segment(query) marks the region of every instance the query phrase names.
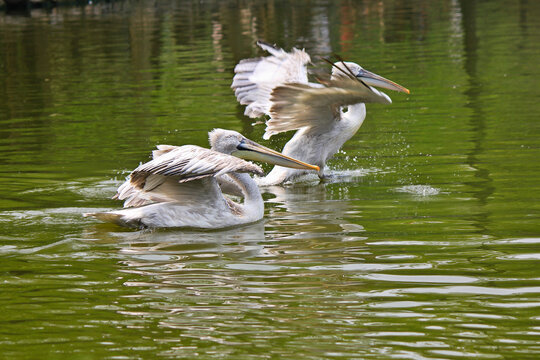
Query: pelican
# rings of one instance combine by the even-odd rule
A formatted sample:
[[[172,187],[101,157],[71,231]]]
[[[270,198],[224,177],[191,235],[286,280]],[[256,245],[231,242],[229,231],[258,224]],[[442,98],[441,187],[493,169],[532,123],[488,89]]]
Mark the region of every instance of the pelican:
[[[93,216],[101,220],[118,224],[123,226],[144,228],[179,227],[187,227],[205,229],[216,229],[251,223],[262,219],[264,211],[264,204],[257,185],[248,173],[263,175],[263,170],[257,165],[241,159],[264,161],[276,165],[319,171],[318,167],[302,162],[269,149],[246,138],[238,132],[220,129],[215,129],[209,133],[210,149],[189,145],[180,146],[160,145],[153,152],[153,159],[137,167],[119,188],[114,198],[125,201],[124,209],[107,212],[89,213],[84,216]],[[244,200],[242,204],[235,202],[224,195],[217,180],[241,190]]]
[[[282,153],[286,155],[320,167],[318,174],[321,179],[325,177],[324,171],[326,162],[355,134],[362,124],[366,115],[365,103],[376,103],[391,104],[390,97],[374,88],[376,86],[409,94],[409,90],[391,81],[364,69],[356,63],[340,61],[333,63],[330,80],[319,80],[320,84],[308,82],[307,64],[311,61],[306,51],[293,48],[291,53],[258,40],[259,47],[271,54],[267,57],[246,59],[240,61],[234,69],[235,73],[231,87],[241,105],[247,105],[244,115],[255,118],[268,114],[264,139],[268,139],[275,134],[292,130],[298,130],[284,147]],[[276,185],[304,174],[305,170],[275,166],[265,178],[258,179],[259,185]]]

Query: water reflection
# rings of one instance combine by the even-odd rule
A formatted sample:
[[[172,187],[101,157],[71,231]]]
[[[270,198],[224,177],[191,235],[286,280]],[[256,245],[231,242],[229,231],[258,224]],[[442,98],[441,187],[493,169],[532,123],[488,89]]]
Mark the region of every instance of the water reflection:
[[[482,82],[478,75],[477,70],[478,57],[477,52],[478,46],[478,38],[476,32],[476,20],[478,16],[476,12],[476,1],[460,1],[463,27],[464,55],[465,60],[464,65],[465,70],[469,78],[468,89],[464,91],[468,99],[468,105],[472,110],[472,114],[470,118],[471,126],[473,133],[474,147],[468,157],[468,164],[476,170],[475,177],[481,180],[475,181],[470,185],[480,189],[475,192],[481,206],[485,206],[487,202],[487,198],[493,193],[494,189],[489,171],[480,165],[480,159],[483,154],[483,148],[485,147],[486,127],[485,123],[486,119],[481,103],[482,95]],[[486,213],[477,215],[480,217],[479,223],[486,224],[489,220]]]
[[[313,183],[295,184],[295,186],[273,186],[262,188],[263,192],[272,196],[266,201],[269,211],[267,218],[268,228],[286,228],[293,233],[288,235],[283,233],[271,233],[276,236],[283,236],[291,240],[297,239],[306,236],[311,237],[315,234],[322,237],[341,236],[345,242],[349,233],[357,235],[365,229],[361,224],[348,222],[346,218],[361,213],[343,197],[338,201],[331,198],[326,188],[328,184],[317,182]]]
[[[33,10],[23,16],[0,13],[0,246],[2,278],[2,355],[9,358],[68,357],[115,357],[342,358],[494,358],[537,357],[539,325],[538,238],[538,129],[537,112],[539,39],[537,17],[540,1],[393,1],[198,2],[168,1],[119,1]],[[82,218],[82,212],[119,207],[110,198],[128,170],[145,160],[156,143],[207,145],[207,130],[217,126],[241,131],[250,138],[262,139],[263,127],[244,117],[229,88],[235,63],[244,58],[261,55],[254,42],[261,38],[288,49],[296,45],[317,56],[335,52],[411,87],[412,96],[389,107],[369,107],[366,123],[330,165],[343,176],[328,183],[311,182],[265,190],[266,221],[225,232],[130,231]],[[265,144],[279,150],[288,139],[287,133]]]
[[[96,238],[102,241],[123,245],[122,250],[127,252],[129,247],[147,245],[139,250],[144,251],[152,251],[176,245],[205,244],[219,245],[234,242],[238,243],[251,242],[255,243],[264,240],[264,220],[256,223],[248,225],[220,231],[196,231],[174,230],[150,230],[128,231],[110,231],[113,229],[119,230],[119,226],[111,226],[107,224],[94,225],[85,231],[88,238]]]

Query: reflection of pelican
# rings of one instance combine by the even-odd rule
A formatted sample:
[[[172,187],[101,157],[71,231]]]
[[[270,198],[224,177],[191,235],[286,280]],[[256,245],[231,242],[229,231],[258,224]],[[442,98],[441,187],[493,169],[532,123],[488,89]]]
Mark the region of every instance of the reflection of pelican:
[[[323,182],[316,184],[298,184],[294,186],[268,186],[264,189],[266,193],[273,195],[266,200],[268,217],[266,223],[266,235],[275,238],[285,237],[295,239],[317,236],[324,237],[338,234],[342,240],[349,239],[349,236],[360,236],[359,232],[365,232],[364,228],[361,224],[362,212],[362,207],[352,201],[347,192],[340,191],[336,194],[333,186]]]
[[[158,150],[153,152],[153,160],[139,166],[130,175],[126,182],[120,186],[115,197],[125,201],[124,205],[127,209],[102,213],[85,214],[125,226],[146,227],[190,227],[210,229],[216,229],[258,221],[263,217],[264,207],[263,201],[256,183],[247,173],[263,174],[262,168],[239,158],[264,161],[273,164],[304,169],[320,170],[319,168],[293,159],[251,141],[235,131],[216,129],[209,133],[211,150],[191,145],[177,147],[165,145],[158,146]],[[216,177],[225,178],[243,192],[244,204],[238,204],[223,196]]]
[[[352,137],[360,127],[366,116],[365,103],[391,103],[390,97],[370,86],[376,86],[398,91],[409,93],[407,89],[393,82],[366,70],[354,63],[341,61],[334,63],[330,80],[320,80],[320,84],[308,83],[306,64],[311,61],[307,52],[293,48],[290,53],[258,41],[259,46],[270,53],[269,57],[242,60],[235,68],[235,75],[231,86],[240,104],[247,105],[245,115],[255,118],[266,114],[271,118],[266,122],[265,140],[277,133],[293,130],[298,130],[289,142],[284,146],[283,154],[320,166],[319,176],[324,177],[323,171],[326,161],[338,151],[344,143]],[[259,183],[263,185],[278,184],[303,174],[305,170],[289,169],[277,166]]]
[[[258,256],[267,253],[263,245],[265,238],[265,222],[259,221],[251,224],[214,231],[201,231],[182,228],[178,229],[169,229],[165,231],[149,231],[145,229],[138,231],[125,230],[111,231],[111,227],[106,227],[101,224],[93,224],[87,227],[83,233],[84,238],[91,240],[98,240],[102,242],[113,243],[125,254],[135,255],[167,254],[173,254],[177,252],[183,252],[187,248],[193,249],[194,244],[205,246],[197,246],[198,249],[205,249],[205,251],[228,252],[228,259],[240,256]],[[151,256],[145,258],[151,259]]]

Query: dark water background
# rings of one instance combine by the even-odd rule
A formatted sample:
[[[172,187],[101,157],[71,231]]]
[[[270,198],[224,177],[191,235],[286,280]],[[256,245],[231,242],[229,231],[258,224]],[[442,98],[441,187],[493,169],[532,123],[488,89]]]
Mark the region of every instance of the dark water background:
[[[62,3],[54,8],[0,14],[0,346],[0,358],[109,359],[176,358],[281,359],[536,359],[540,357],[540,120],[540,2],[534,1],[140,1]],[[119,208],[121,203],[109,199],[129,171],[145,160],[156,143],[207,145],[207,132],[216,126],[236,130],[270,147],[281,149],[290,133],[262,141],[264,127],[245,117],[230,88],[234,65],[242,58],[263,55],[254,44],[260,38],[288,49],[296,45],[311,53],[315,67],[326,67],[319,57],[336,53],[411,89],[411,95],[391,93],[394,105],[369,105],[366,123],[329,164],[340,181],[269,188],[265,194],[265,222],[222,232],[148,231],[127,230],[80,216],[83,212]]]

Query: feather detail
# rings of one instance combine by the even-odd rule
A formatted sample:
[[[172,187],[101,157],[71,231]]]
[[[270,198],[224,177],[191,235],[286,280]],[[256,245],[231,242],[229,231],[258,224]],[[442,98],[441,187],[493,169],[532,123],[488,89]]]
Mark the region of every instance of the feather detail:
[[[190,182],[199,182],[207,178],[211,178],[233,172],[242,172],[263,175],[263,171],[259,166],[236,157],[193,145],[187,145],[178,147],[166,145],[160,145],[156,151],[160,152],[154,159],[137,167],[118,189],[114,199],[125,200],[124,207],[141,206],[150,202],[179,201],[188,193],[179,188],[187,188],[184,184]],[[199,185],[191,187],[189,191],[197,193],[204,192],[204,188]]]
[[[270,96],[273,89],[278,86],[283,84],[292,82],[307,83],[307,70],[306,66],[310,61],[310,57],[305,51],[294,48],[289,54],[283,50],[258,40],[257,45],[272,55],[272,56],[247,59],[241,60],[234,69],[235,73],[231,87],[235,92],[238,102],[242,105],[247,105],[245,111],[245,115],[254,118],[260,117],[268,113],[271,107]]]

